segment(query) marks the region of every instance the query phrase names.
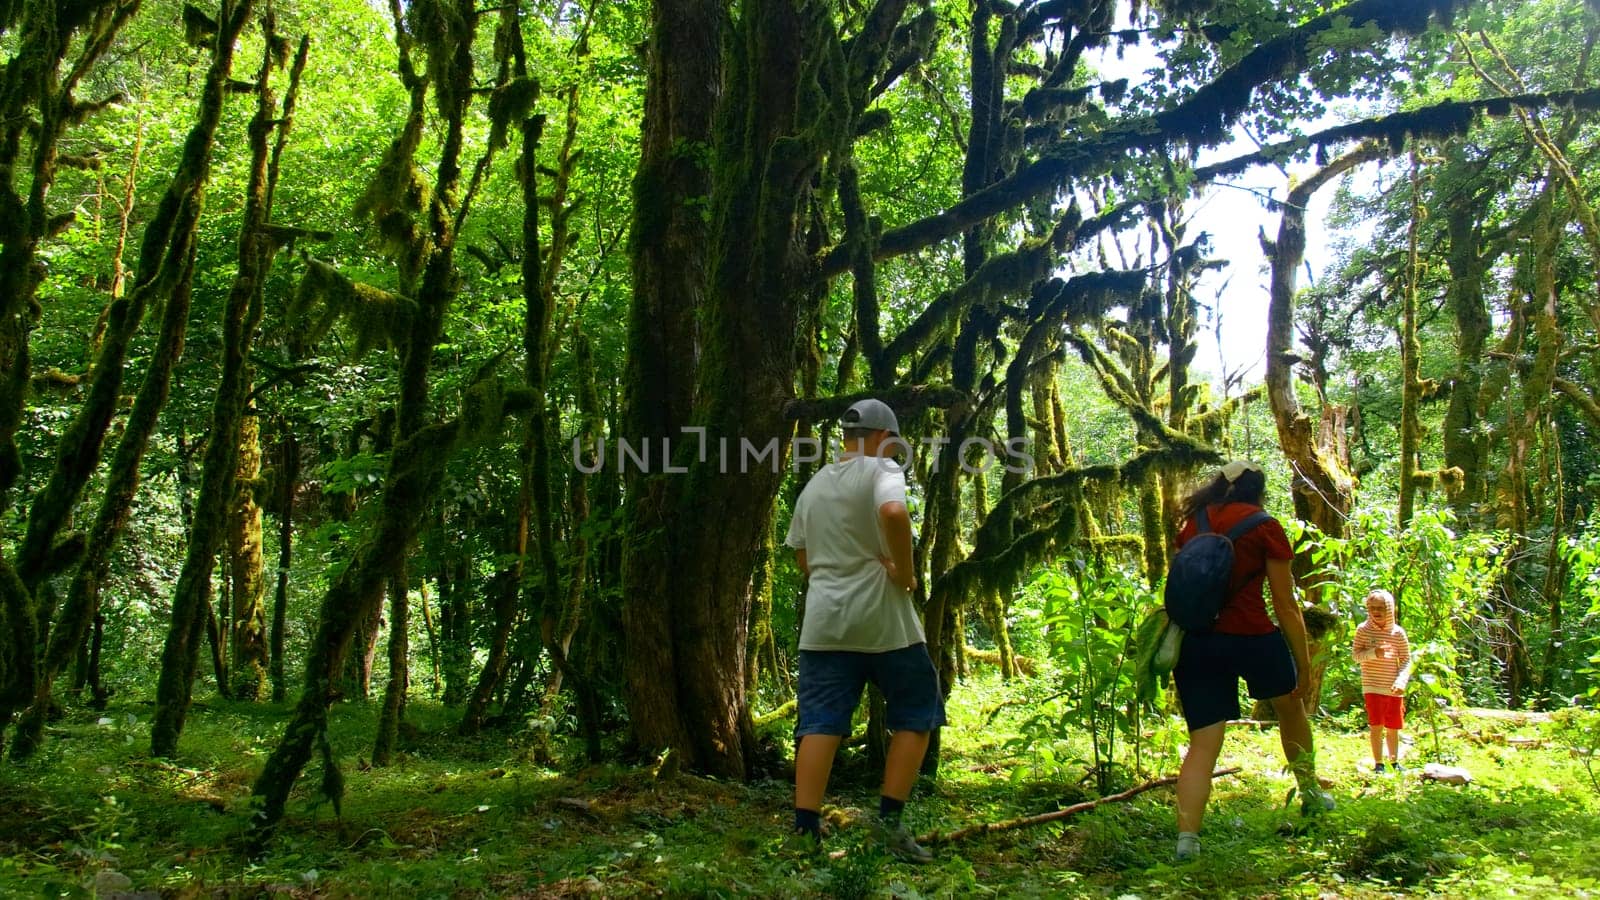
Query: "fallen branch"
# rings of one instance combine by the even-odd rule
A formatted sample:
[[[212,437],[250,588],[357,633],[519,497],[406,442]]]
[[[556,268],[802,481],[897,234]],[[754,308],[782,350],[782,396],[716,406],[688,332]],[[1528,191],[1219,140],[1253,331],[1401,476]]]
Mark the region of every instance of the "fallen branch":
[[[1178,776],[1170,776],[1142,784],[1124,791],[1093,800],[1075,804],[1052,812],[1018,818],[996,823],[982,823],[947,833],[930,832],[916,838],[920,843],[929,844],[950,843],[976,836],[1061,820],[1107,803],[1124,801],[1152,789],[1175,784]],[[1214,771],[1213,778],[1235,774],[1242,770],[1238,766]]]

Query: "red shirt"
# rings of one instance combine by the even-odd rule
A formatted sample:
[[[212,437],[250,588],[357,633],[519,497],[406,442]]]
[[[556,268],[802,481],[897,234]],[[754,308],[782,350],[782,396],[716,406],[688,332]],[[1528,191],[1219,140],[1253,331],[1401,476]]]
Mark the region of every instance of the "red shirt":
[[[1233,575],[1234,591],[1222,609],[1212,631],[1230,634],[1251,635],[1272,633],[1277,627],[1267,613],[1264,595],[1267,559],[1291,560],[1293,552],[1282,526],[1275,518],[1260,523],[1236,542]],[[1259,510],[1258,506],[1240,502],[1208,506],[1206,512],[1210,530],[1224,534],[1243,519]],[[1198,532],[1193,520],[1185,523],[1177,538],[1179,548]]]

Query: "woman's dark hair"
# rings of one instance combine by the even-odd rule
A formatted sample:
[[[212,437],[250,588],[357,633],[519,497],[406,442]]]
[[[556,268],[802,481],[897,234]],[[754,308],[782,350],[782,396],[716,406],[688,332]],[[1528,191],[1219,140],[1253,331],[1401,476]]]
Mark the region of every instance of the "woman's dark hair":
[[[1265,474],[1258,470],[1246,469],[1233,482],[1229,482],[1220,472],[1186,497],[1181,504],[1181,511],[1185,519],[1193,519],[1203,507],[1229,502],[1241,502],[1260,506],[1265,491]]]

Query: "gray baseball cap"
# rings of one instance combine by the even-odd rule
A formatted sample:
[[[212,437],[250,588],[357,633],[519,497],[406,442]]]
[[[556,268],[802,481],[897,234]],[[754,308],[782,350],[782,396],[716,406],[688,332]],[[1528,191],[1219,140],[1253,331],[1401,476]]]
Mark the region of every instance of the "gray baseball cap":
[[[900,433],[896,415],[890,407],[882,401],[869,398],[857,402],[848,408],[841,418],[842,425],[847,428],[860,428],[874,431],[883,430],[895,435]]]

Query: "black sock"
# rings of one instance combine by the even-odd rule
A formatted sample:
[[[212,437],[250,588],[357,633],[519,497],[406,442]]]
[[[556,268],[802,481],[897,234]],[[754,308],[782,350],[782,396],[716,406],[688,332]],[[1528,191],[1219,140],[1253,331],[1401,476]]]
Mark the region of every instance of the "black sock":
[[[886,795],[880,795],[879,814],[880,819],[888,823],[897,824],[902,816],[906,801],[893,798]]]
[[[816,810],[805,809],[796,807],[794,811],[795,815],[795,822],[794,829],[796,833],[808,834],[821,841],[821,821],[820,812]]]

